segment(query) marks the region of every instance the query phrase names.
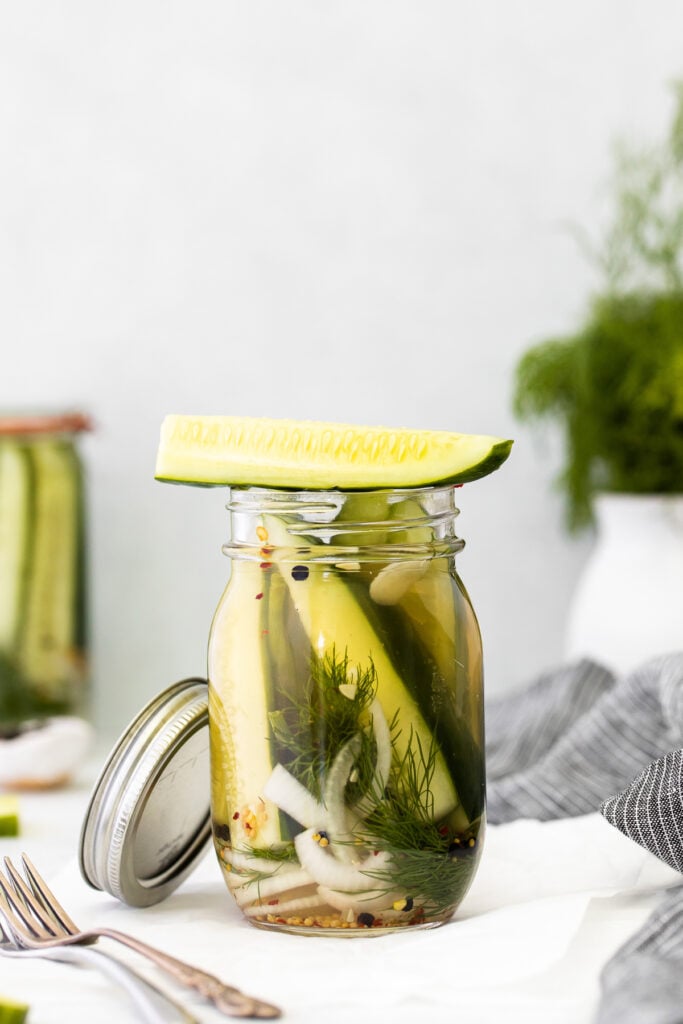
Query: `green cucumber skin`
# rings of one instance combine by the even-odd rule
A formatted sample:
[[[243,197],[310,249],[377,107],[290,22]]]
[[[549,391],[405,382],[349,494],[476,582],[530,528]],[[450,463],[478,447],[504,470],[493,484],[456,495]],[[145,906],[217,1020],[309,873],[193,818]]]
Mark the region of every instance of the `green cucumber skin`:
[[[27,613],[36,566],[35,542],[39,509],[38,493],[41,486],[39,459],[36,453],[37,445],[49,446],[60,454],[65,466],[64,487],[73,487],[79,512],[70,528],[75,531],[76,553],[73,569],[73,590],[77,605],[73,610],[68,640],[72,649],[83,664],[85,648],[83,627],[84,605],[84,553],[81,470],[77,455],[69,442],[43,440],[35,443],[12,442],[23,461],[26,483],[23,515],[26,526],[23,534],[22,551],[19,561],[17,588],[18,612],[14,637],[0,652],[0,721],[6,724],[34,717],[83,712],[84,674],[78,670],[78,680],[64,680],[57,686],[42,688],[40,679],[36,679],[26,670],[24,653],[40,640],[42,629],[40,618],[36,619],[31,634],[27,633]]]
[[[259,658],[248,658],[254,673],[247,679],[237,679],[235,664],[231,676],[216,676],[218,668],[213,669],[211,653],[209,659],[209,686],[210,718],[214,833],[217,841],[225,845],[225,827],[230,831],[232,845],[239,851],[252,844],[249,839],[238,834],[233,826],[233,813],[241,809],[231,786],[225,750],[232,750],[231,728],[235,737],[245,738],[234,715],[227,726],[229,713],[226,709],[224,693],[250,710],[247,728],[249,734],[251,719],[264,721],[263,733],[249,735],[251,743],[260,744],[271,768],[264,772],[265,761],[262,757],[258,767],[262,786],[276,763],[286,764],[286,757],[268,724],[270,713],[286,705],[285,694],[292,684],[290,674],[293,656],[284,642],[290,635],[284,627],[286,587],[276,570],[249,562],[237,562],[232,565],[232,576],[215,617],[210,646],[254,644]],[[268,811],[268,840],[262,842],[263,833],[254,837],[254,849],[274,847],[281,848],[302,828],[273,804]],[[258,601],[258,623],[240,627],[240,608]],[[228,634],[220,635],[223,607],[228,609]],[[246,755],[234,754],[238,762]],[[215,656],[214,664],[218,666],[221,657]],[[257,787],[250,796],[256,801]]]
[[[470,729],[455,705],[456,695],[441,674],[423,639],[416,630],[413,621],[399,606],[379,606],[374,604],[363,586],[354,595],[381,641],[388,656],[420,710],[441,751],[466,814],[471,822],[481,816],[485,802],[485,778],[483,748],[483,736],[474,738]]]
[[[4,1000],[0,997],[0,1024],[23,1024],[27,1019],[29,1009],[28,1005],[15,1003]]]
[[[458,472],[446,476],[430,475],[427,466],[423,475],[413,476],[402,483],[398,480],[383,484],[378,479],[371,484],[354,486],[346,483],[340,488],[338,484],[331,483],[327,474],[324,482],[316,481],[316,471],[312,468],[305,489],[312,491],[341,489],[345,492],[360,493],[404,486],[414,488],[463,484],[477,480],[497,470],[506,460],[511,452],[513,440],[502,440],[492,446],[487,455],[481,461]],[[158,472],[154,477],[159,482],[189,486],[208,487],[225,487],[237,482],[210,477],[200,480],[181,479]],[[298,484],[289,486],[280,480],[262,480],[259,474],[259,479],[238,481],[239,486],[255,485],[275,488],[282,490],[300,491],[303,487]]]
[[[45,439],[26,446],[30,482],[27,514],[31,539],[26,565],[21,627],[15,645],[18,670],[24,675],[40,714],[62,711],[83,711],[85,673],[83,612],[84,608],[84,553],[81,467],[72,445],[69,441]],[[59,557],[65,545],[71,548],[71,557],[62,565],[60,574],[51,574],[44,563]],[[53,644],[54,656],[45,648],[46,640]],[[65,609],[66,618],[59,622],[60,609]],[[69,605],[63,605],[64,593],[69,594]],[[60,669],[60,662],[69,667]]]
[[[27,561],[31,552],[29,511],[32,492],[32,463],[26,445],[16,442],[12,443],[0,442],[4,457],[0,465],[0,543],[5,550],[14,544],[14,565],[10,564],[13,556],[8,552],[10,565],[4,564],[2,584],[4,592],[2,598],[2,619],[0,649],[8,653],[14,650],[21,621],[21,610],[24,606],[27,575]],[[7,457],[11,462],[14,456],[21,481],[6,476],[8,470]],[[14,524],[16,531],[11,530]]]

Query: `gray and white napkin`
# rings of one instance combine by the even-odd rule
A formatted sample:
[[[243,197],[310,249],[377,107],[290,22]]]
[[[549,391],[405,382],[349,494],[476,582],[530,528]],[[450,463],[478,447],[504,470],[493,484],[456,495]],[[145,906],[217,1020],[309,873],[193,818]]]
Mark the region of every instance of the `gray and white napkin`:
[[[613,826],[683,874],[683,652],[654,659],[622,679],[588,660],[545,674],[523,693],[498,699],[487,706],[488,816],[496,824],[523,817],[547,820],[585,814],[599,809]],[[602,973],[602,996],[596,1024],[683,1024],[683,876],[680,886],[669,891],[641,930],[613,956]]]

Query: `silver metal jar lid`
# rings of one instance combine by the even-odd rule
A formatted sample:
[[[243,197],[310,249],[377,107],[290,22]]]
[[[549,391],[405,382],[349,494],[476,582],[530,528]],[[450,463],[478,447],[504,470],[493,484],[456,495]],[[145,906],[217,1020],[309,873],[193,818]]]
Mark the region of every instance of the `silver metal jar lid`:
[[[83,877],[93,888],[104,890],[127,904],[140,907],[152,905],[166,898],[192,870],[206,850],[211,834],[207,680],[192,678],[174,684],[147,704],[117,741],[95,785],[84,820],[80,838],[80,866]]]

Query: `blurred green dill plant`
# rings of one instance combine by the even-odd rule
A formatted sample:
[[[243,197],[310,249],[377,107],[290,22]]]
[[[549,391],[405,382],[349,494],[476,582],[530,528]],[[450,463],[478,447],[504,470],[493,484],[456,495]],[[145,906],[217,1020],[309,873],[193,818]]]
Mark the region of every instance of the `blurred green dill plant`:
[[[683,493],[683,82],[676,85],[676,103],[670,133],[662,144],[638,151],[621,146],[617,152],[613,219],[597,258],[605,282],[603,292],[594,299],[579,331],[570,336],[546,340],[533,346],[520,358],[515,371],[513,407],[520,420],[556,419],[563,427],[566,440],[566,461],[557,483],[566,498],[566,520],[571,531],[584,528],[593,522],[593,498],[599,492],[666,494]]]

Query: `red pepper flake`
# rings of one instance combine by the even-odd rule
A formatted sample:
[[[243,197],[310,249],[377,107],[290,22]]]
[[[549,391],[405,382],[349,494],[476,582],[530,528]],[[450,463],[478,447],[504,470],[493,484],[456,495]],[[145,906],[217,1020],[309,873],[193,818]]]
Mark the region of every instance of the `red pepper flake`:
[[[259,567],[262,569],[268,569],[272,567],[272,563],[270,562],[265,561],[261,563],[260,563]]]
[[[233,815],[233,820],[238,820],[240,816],[239,812],[237,810]]]
[[[279,899],[274,899],[269,901],[268,901],[267,905],[270,906],[275,906],[279,903]]]
[[[261,635],[264,636],[268,634],[269,632],[269,630],[265,629],[261,631]]]
[[[448,826],[444,825],[440,826],[442,827],[439,827],[438,831],[441,836],[446,836],[450,833],[449,832]]]
[[[256,595],[255,594],[255,599],[259,600],[263,598],[264,595],[263,592],[261,592]]]
[[[265,557],[269,556],[274,551],[274,547],[270,546],[263,546],[260,550],[261,555]]]

